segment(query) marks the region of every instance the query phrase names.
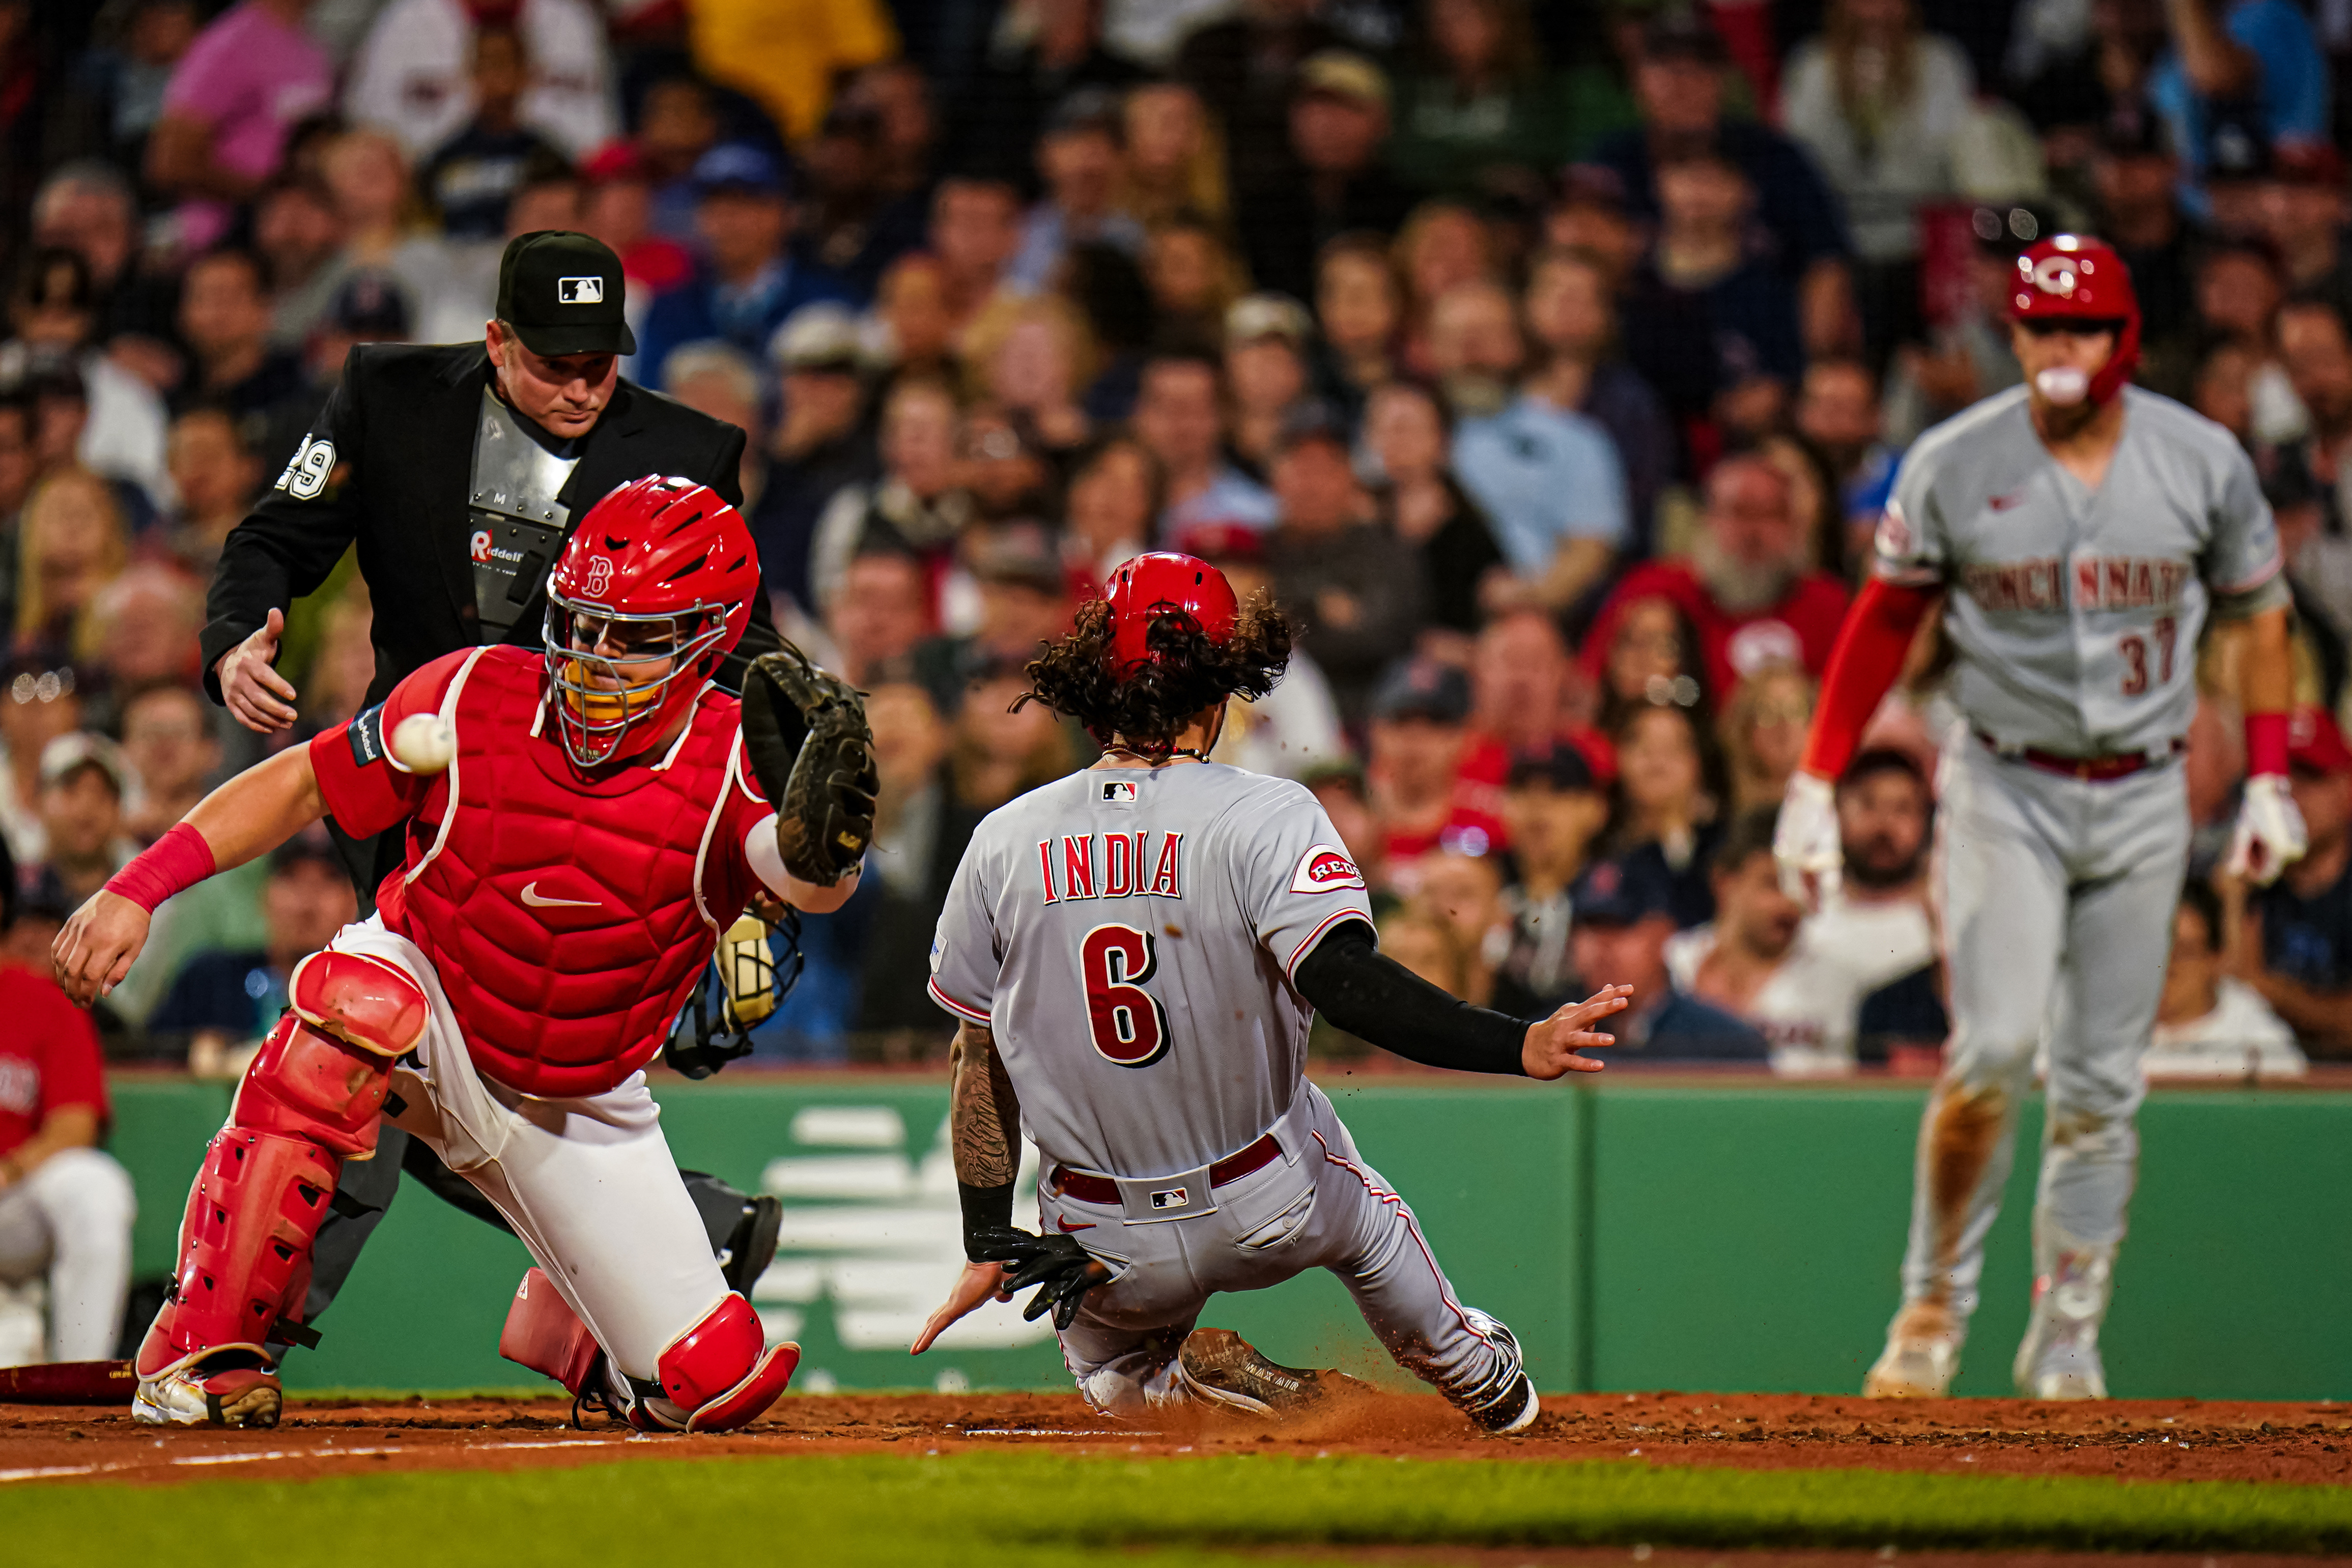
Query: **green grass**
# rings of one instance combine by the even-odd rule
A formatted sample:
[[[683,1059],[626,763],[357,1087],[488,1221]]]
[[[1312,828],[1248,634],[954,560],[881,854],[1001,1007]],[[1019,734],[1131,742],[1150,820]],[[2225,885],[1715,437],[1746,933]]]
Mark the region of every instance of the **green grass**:
[[[1119,1547],[1157,1566],[1227,1562],[1226,1550],[1300,1543],[1655,1544],[2308,1552],[2352,1550],[2352,1490],[2220,1482],[2133,1484],[2078,1478],[1959,1477],[1895,1472],[1665,1468],[1622,1462],[1500,1462],[1231,1457],[1146,1460],[1028,1452],[824,1456],[595,1464],[570,1469],[398,1473],[299,1483],[210,1481],[174,1487],[17,1486],[0,1493],[0,1533],[9,1563],[251,1563],[260,1542],[280,1542],[288,1559],[331,1562],[339,1568],[566,1562],[755,1561],[766,1555],[827,1566],[950,1562],[960,1568],[1078,1568]]]

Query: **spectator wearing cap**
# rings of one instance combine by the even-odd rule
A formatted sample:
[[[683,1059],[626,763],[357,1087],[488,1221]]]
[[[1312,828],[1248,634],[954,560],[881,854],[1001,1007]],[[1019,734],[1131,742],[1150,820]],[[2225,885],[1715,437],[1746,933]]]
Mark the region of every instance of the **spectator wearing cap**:
[[[643,302],[691,280],[695,258],[687,246],[656,232],[653,221],[653,186],[646,160],[634,143],[614,141],[598,149],[581,162],[578,171],[583,188],[581,228],[611,247],[620,258],[640,319]]]
[[[2113,244],[2127,264],[2143,318],[2143,336],[2159,342],[2183,329],[2193,309],[2191,263],[2204,235],[2181,206],[2179,193],[2179,163],[2163,121],[2137,101],[2119,105],[2101,126],[2090,170],[2097,200],[2096,233]]]
[[[1280,517],[1267,538],[1267,559],[1276,599],[1299,629],[1299,641],[1328,674],[1343,717],[1360,722],[1380,673],[1412,645],[1422,622],[1422,593],[1410,549],[1380,524],[1351,463],[1346,433],[1328,404],[1303,404],[1286,424],[1270,473]]]
[[[2223,887],[2226,896],[2243,899],[2243,915],[2229,969],[2253,988],[2292,1028],[2306,1053],[2315,1059],[2352,1059],[2352,752],[2331,714],[2314,706],[2296,708],[2290,720],[2290,787],[2308,832],[2309,851],[2267,888]]]
[[[1361,230],[1393,233],[1412,208],[1413,193],[1390,172],[1382,158],[1390,129],[1390,88],[1380,68],[1360,55],[1333,48],[1314,54],[1298,66],[1285,126],[1270,142],[1244,141],[1236,130],[1234,152],[1250,160],[1236,172],[1283,170],[1278,181],[1263,172],[1236,191],[1235,219],[1252,274],[1259,287],[1296,298],[1307,298],[1315,287],[1315,260],[1323,246],[1342,234]]]
[[[1698,632],[1709,690],[1729,692],[1745,674],[1779,659],[1797,664],[1819,680],[1843,617],[1848,595],[1839,580],[1807,566],[1807,541],[1794,511],[1789,478],[1769,461],[1755,454],[1741,454],[1722,459],[1706,477],[1704,517],[1688,558],[1649,561],[1626,573],[1604,602],[1584,643],[1587,668],[1597,679],[1625,607],[1648,598],[1664,598],[1690,619]]]
[[[1381,522],[1417,555],[1416,570],[1427,594],[1424,640],[1449,636],[1458,642],[1475,636],[1485,616],[1479,595],[1489,576],[1507,570],[1489,518],[1464,487],[1451,465],[1452,433],[1441,400],[1423,382],[1397,380],[1376,387],[1365,405],[1359,462],[1374,478],[1373,499]]]
[[[1035,167],[1045,191],[1024,218],[1020,246],[1006,271],[1007,280],[1015,290],[1031,294],[1057,287],[1069,249],[1079,245],[1104,245],[1139,259],[1146,244],[1143,225],[1117,205],[1124,161],[1123,121],[1118,96],[1107,87],[1091,87],[1073,92],[1053,110],[1034,147]]]
[[[1584,415],[1607,432],[1625,475],[1629,537],[1623,552],[1637,559],[1650,553],[1658,500],[1675,475],[1679,457],[1675,433],[1654,388],[1623,359],[1616,299],[1607,265],[1592,251],[1553,246],[1539,253],[1531,264],[1523,308],[1534,358],[1520,385],[1524,395],[1559,411]]]
[[[2041,209],[2021,204],[1976,206],[1969,215],[1974,242],[1965,258],[1966,289],[1950,319],[1933,329],[1926,345],[1906,345],[1897,348],[1887,378],[1881,422],[1884,439],[1900,450],[1925,430],[1992,393],[2022,382],[2022,372],[2011,345],[2009,300],[2017,256],[2044,234],[2054,231],[2054,220]]]
[[[1526,356],[1514,301],[1500,286],[1484,281],[1457,285],[1438,298],[1430,314],[1429,357],[1456,417],[1452,453],[1454,469],[1487,518],[1505,559],[1527,597],[1553,610],[1570,607],[1603,576],[1631,537],[1622,465],[1605,429],[1584,415],[1512,388]]]
[[[1609,815],[1609,800],[1582,749],[1566,741],[1550,740],[1511,755],[1503,782],[1498,813],[1509,841],[1509,873],[1501,898],[1509,921],[1509,946],[1496,971],[1495,1007],[1518,1016],[1543,1016],[1576,996],[1580,978],[1571,961],[1572,888],[1585,872]]]
[[[95,894],[137,851],[124,832],[123,807],[130,777],[119,747],[105,737],[79,730],[54,739],[42,750],[37,801],[44,843],[40,860],[17,865],[19,887],[26,897],[74,909]]]
[[[1785,289],[1795,288],[1802,341],[1809,350],[1850,347],[1852,322],[1851,243],[1834,195],[1808,155],[1790,139],[1756,121],[1725,116],[1727,51],[1706,14],[1681,6],[1660,6],[1644,26],[1633,78],[1643,125],[1605,138],[1593,149],[1593,161],[1612,172],[1633,215],[1654,222],[1663,214],[1662,194],[1656,177],[1660,152],[1696,141],[1713,144],[1741,175],[1753,193],[1752,219],[1768,242],[1768,265]]]
[[[1677,929],[1662,889],[1636,869],[1616,860],[1604,860],[1590,868],[1570,894],[1573,914],[1570,953],[1573,971],[1579,975],[1612,974],[1633,987],[1632,1006],[1609,1024],[1617,1044],[1609,1055],[1612,1065],[1654,1062],[1767,1063],[1772,1051],[1765,1038],[1748,1022],[1687,992],[1675,983],[1665,959],[1665,946]]]
[[[2142,1062],[2149,1079],[2249,1079],[2304,1076],[2308,1065],[2290,1030],[2253,987],[2225,972],[2227,946],[2223,904],[2210,884],[2192,878],[2184,884],[2175,914],[2172,942],[2149,1046]]]
[[[1717,913],[1710,922],[1675,934],[1664,949],[1667,967],[1675,988],[1744,1020],[1767,1039],[1773,1071],[1790,1077],[1832,1075],[1853,1071],[1860,1009],[1864,997],[1915,965],[1894,969],[1824,941],[1802,905],[1783,890],[1770,848],[1778,808],[1765,806],[1737,817],[1712,857],[1709,873]]]
[[[298,121],[330,103],[333,86],[333,65],[302,26],[310,0],[240,0],[205,27],[179,60],[165,89],[163,110],[146,145],[144,174],[150,187],[181,201],[176,215],[180,246],[198,252],[216,243],[231,228],[236,204],[250,199],[278,162],[289,134]]]
[[[0,1033],[0,1289],[47,1283],[47,1330],[23,1360],[84,1361],[112,1357],[121,1332],[131,1266],[135,1197],[130,1176],[97,1145],[107,1133],[110,1115],[100,1040],[90,1012],[75,1007],[49,976],[45,947],[27,955],[41,923],[23,920],[14,885],[0,885],[0,1013],[9,1023]]]
[[[1019,666],[1035,656],[1041,644],[1055,640],[1067,631],[1072,607],[1068,580],[1057,552],[1038,525],[1017,523],[999,527],[972,543],[968,569],[977,595],[977,622],[969,632],[933,638],[915,649],[913,666],[916,678],[931,691],[944,710],[960,703],[965,686],[983,672]]]
[[[1222,362],[1203,351],[1171,348],[1153,353],[1141,366],[1131,428],[1160,465],[1166,476],[1164,508],[1157,526],[1160,538],[1172,538],[1197,526],[1227,523],[1263,529],[1274,525],[1278,507],[1272,494],[1234,465],[1226,451],[1227,407]]]
[[[2146,96],[2170,128],[2173,143],[2182,153],[2185,197],[2191,211],[2202,214],[2210,203],[2203,186],[2231,135],[2265,146],[2284,142],[2323,144],[2329,136],[2330,93],[2326,60],[2306,15],[2291,0],[2164,0],[2172,47],[2158,58],[2146,82]]]
[[[993,57],[983,65],[950,133],[954,166],[961,171],[1016,183],[1028,181],[1042,138],[1051,134],[1058,110],[1073,95],[1093,89],[1116,93],[1142,79],[1143,69],[1103,47],[1099,0],[1046,0],[1032,8],[1034,29],[1025,42]]]
[[[1350,752],[1327,676],[1304,646],[1294,648],[1282,682],[1261,699],[1234,698],[1212,759],[1270,776],[1301,779],[1348,761]],[[1258,532],[1228,525],[1210,525],[1179,537],[1173,548],[1210,562],[1223,572],[1237,596],[1244,601],[1260,592],[1272,593],[1272,580],[1265,564],[1265,538]]]
[[[2279,357],[2291,386],[2308,417],[2308,429],[2295,448],[2303,467],[2318,490],[2324,532],[2332,540],[2352,532],[2352,320],[2343,307],[2324,298],[2298,298],[2281,308],[2275,321]],[[2347,589],[2345,625],[2352,634],[2352,589]]]
[[[1312,332],[1312,320],[1304,306],[1282,294],[1255,293],[1236,300],[1226,311],[1223,323],[1223,367],[1232,403],[1230,445],[1242,459],[1262,472],[1269,465],[1286,421],[1310,389],[1307,350]]]
[[[1922,207],[1954,190],[1953,146],[1971,113],[1973,70],[1965,52],[1948,37],[1922,31],[1917,5],[1874,0],[1829,0],[1821,34],[1798,46],[1788,58],[1781,83],[1780,127],[1807,152],[1844,209],[1855,250],[1856,286],[1865,341],[1874,347],[1914,339],[1919,329],[1919,216]]]
[[[500,240],[506,235],[508,206],[530,162],[564,157],[546,137],[522,121],[520,105],[533,71],[523,34],[512,26],[482,25],[473,29],[469,70],[474,107],[471,118],[422,159],[416,181],[422,193],[440,215],[443,231],[451,239],[462,241]]]
[[[890,264],[921,245],[927,212],[922,192],[887,187],[888,120],[882,108],[861,94],[836,97],[814,137],[797,152],[807,190],[795,223],[793,247],[794,255],[841,277],[857,299],[871,300]]]
[[[771,595],[789,597],[808,615],[817,612],[809,580],[810,555],[819,518],[838,493],[873,482],[879,471],[862,361],[862,340],[856,319],[845,305],[822,302],[804,307],[786,321],[769,344],[770,359],[781,382],[781,410],[767,448],[767,478],[747,518],[759,550],[764,585]]]
[[[327,312],[311,333],[305,350],[306,369],[314,392],[322,402],[339,384],[352,349],[366,343],[410,341],[413,319],[406,296],[392,278],[372,272],[352,272],[337,293]]]
[[[727,142],[710,150],[695,165],[696,225],[706,251],[694,278],[656,297],[646,312],[639,363],[656,371],[681,343],[719,338],[755,356],[761,355],[779,327],[800,308],[824,299],[849,303],[847,287],[828,272],[793,257],[788,249],[793,210],[783,168],[772,154],[747,142]]]
[[[300,352],[336,299],[352,271],[341,256],[343,228],[331,194],[315,174],[278,176],[254,201],[253,245],[266,264],[272,285],[271,340],[274,346]]]
[[[2345,157],[2332,145],[2294,144],[2277,150],[2262,199],[2263,231],[2281,254],[2292,292],[2297,297],[2324,297],[2341,309],[2352,308],[2352,255],[2345,245],[2344,232],[2352,206],[2347,200]]]
[[[260,463],[246,442],[240,423],[226,408],[203,402],[184,409],[171,422],[167,466],[179,503],[165,516],[161,548],[170,560],[201,578],[210,577],[229,532],[242,518],[261,485]]]
[[[1498,812],[1499,792],[1492,786],[1463,779],[1460,765],[1468,742],[1469,685],[1459,668],[1425,658],[1411,658],[1393,666],[1370,699],[1367,737],[1367,796],[1381,836],[1381,856],[1403,894],[1417,892],[1412,864],[1434,849],[1480,855],[1500,852],[1507,835]]]
[[[267,940],[258,947],[198,952],[184,963],[146,1025],[157,1049],[183,1057],[198,1076],[226,1077],[240,1073],[251,1052],[288,1006],[287,988],[293,967],[305,956],[321,950],[341,927],[357,918],[357,898],[338,853],[324,834],[301,833],[270,853],[261,902]]]

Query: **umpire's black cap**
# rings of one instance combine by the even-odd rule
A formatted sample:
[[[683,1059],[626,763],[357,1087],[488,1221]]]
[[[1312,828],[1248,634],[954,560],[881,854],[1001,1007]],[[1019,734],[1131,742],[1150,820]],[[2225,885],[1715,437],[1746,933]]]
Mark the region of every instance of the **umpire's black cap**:
[[[637,346],[625,317],[625,285],[620,260],[612,249],[589,235],[568,231],[537,231],[510,240],[501,257],[496,308],[498,319],[511,325],[532,353],[551,357],[586,353],[634,354]]]

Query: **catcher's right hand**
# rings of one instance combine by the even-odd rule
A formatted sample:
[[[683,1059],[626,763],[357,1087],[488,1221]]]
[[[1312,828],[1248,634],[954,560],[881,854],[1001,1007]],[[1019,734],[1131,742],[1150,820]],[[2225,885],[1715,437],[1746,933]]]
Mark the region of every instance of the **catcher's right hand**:
[[[1035,1284],[1041,1287],[1024,1310],[1024,1321],[1033,1321],[1051,1308],[1057,1331],[1070,1328],[1086,1291],[1110,1281],[1111,1270],[1087,1253],[1078,1242],[1067,1235],[1042,1236],[1009,1227],[991,1226],[977,1232],[968,1251],[975,1262],[996,1262],[1006,1266],[998,1289],[1007,1296]]]
[[[750,664],[743,685],[742,719],[747,749],[762,790],[779,812],[778,838],[785,867],[795,878],[815,885],[832,886],[860,865],[872,835],[879,778],[861,695],[839,677],[820,668],[787,641],[781,651],[763,654]]]

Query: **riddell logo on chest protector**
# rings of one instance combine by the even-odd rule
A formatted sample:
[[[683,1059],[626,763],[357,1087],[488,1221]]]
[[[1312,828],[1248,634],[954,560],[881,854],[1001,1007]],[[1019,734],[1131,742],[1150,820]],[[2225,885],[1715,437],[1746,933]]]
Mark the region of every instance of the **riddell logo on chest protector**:
[[[1295,873],[1290,891],[1300,894],[1318,894],[1347,889],[1362,890],[1366,885],[1359,867],[1342,849],[1328,844],[1318,844],[1311,847],[1302,858]]]

